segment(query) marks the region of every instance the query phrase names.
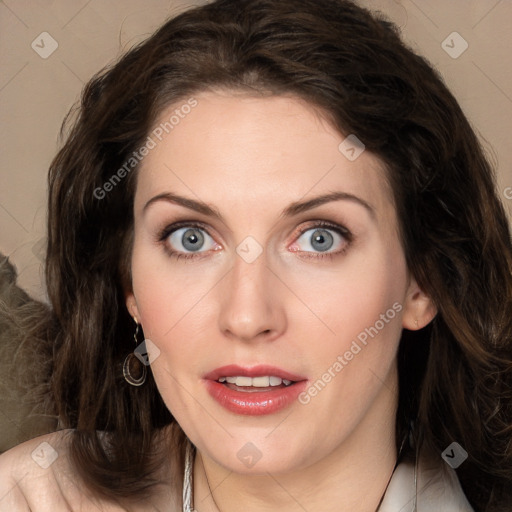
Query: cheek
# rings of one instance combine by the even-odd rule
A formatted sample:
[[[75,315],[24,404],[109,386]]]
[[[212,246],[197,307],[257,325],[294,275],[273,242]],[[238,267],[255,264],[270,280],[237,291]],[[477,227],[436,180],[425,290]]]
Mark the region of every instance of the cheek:
[[[201,310],[201,303],[212,286],[206,273],[198,273],[193,265],[180,265],[177,272],[176,263],[171,260],[161,247],[151,245],[144,239],[139,242],[135,242],[132,257],[132,279],[133,289],[141,321],[143,323],[146,336],[162,342],[173,339],[174,332],[180,330],[196,313],[197,309]]]
[[[185,421],[187,416],[184,407],[189,398],[182,383],[184,373],[198,374],[197,359],[198,347],[193,339],[198,339],[196,318],[206,314],[205,303],[200,299],[206,294],[201,281],[188,272],[172,272],[168,261],[151,248],[135,245],[132,257],[133,290],[146,340],[149,339],[159,348],[160,354],[150,366],[159,392],[167,407],[176,417],[182,419],[183,411]]]
[[[309,304],[314,305],[316,314],[330,328],[321,330],[324,334],[316,337],[308,354],[302,355],[309,358],[314,375],[311,385],[301,397],[302,403],[310,405],[316,416],[331,424],[330,434],[334,440],[342,432],[348,432],[362,417],[382,388],[391,386],[392,371],[401,332],[401,315],[407,279],[406,265],[401,251],[379,251],[378,246],[374,253],[366,257],[359,257],[357,261],[347,261],[347,271],[317,277],[315,284],[302,289],[302,293],[309,292]]]
[[[406,287],[407,275],[405,260],[399,247],[395,250],[391,250],[383,245],[371,251],[347,257],[338,267],[327,270],[311,270],[289,274],[290,289],[297,290],[297,295],[304,298],[304,303],[312,313],[325,340],[331,339],[332,343],[325,343],[320,346],[343,349],[349,346],[352,340],[376,324],[379,331],[390,331],[391,338],[395,340],[401,329],[400,312]],[[303,307],[301,312],[297,310],[296,323],[304,323]],[[382,321],[381,314],[385,317]]]
[[[196,376],[202,373],[200,354],[208,353],[211,348],[211,334],[213,311],[209,295],[216,282],[214,272],[198,272],[196,265],[180,265],[178,271],[165,253],[145,244],[134,245],[132,259],[133,289],[145,337],[153,342],[159,349],[160,355],[150,366],[161,396],[169,409],[178,416],[183,406],[190,398],[184,390],[183,384],[192,376]]]

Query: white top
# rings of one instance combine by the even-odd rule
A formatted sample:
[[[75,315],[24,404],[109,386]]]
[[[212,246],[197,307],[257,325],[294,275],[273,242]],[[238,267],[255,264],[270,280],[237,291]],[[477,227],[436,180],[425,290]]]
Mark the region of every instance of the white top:
[[[376,512],[474,512],[463,492],[454,470],[441,459],[431,462],[421,457],[416,469],[414,462],[405,461],[398,464],[392,476],[380,506]],[[192,501],[193,487],[193,450],[189,442],[186,451],[183,493],[183,512],[194,512]]]

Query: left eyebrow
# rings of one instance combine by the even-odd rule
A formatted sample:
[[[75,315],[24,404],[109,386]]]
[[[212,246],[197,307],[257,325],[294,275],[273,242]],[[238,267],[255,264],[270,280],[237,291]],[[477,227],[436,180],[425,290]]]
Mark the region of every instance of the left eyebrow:
[[[376,219],[375,209],[366,201],[359,197],[349,193],[339,191],[318,196],[309,200],[295,202],[290,205],[283,211],[282,216],[286,217],[290,217],[304,212],[327,203],[329,202],[343,200],[354,202],[365,208],[373,219]]]

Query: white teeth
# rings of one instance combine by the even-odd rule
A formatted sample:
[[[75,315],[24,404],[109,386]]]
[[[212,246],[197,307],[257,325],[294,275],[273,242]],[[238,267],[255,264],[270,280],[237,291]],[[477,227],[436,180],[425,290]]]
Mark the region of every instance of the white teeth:
[[[261,376],[252,378],[245,376],[231,376],[227,377],[219,377],[218,382],[222,383],[226,382],[232,384],[243,387],[259,387],[278,386],[282,384],[289,386],[292,382],[292,381],[274,376]]]
[[[271,377],[265,376],[260,376],[262,377],[258,377],[252,378],[252,386],[257,387],[267,387],[270,385],[270,381]]]
[[[251,386],[252,384],[252,378],[250,377],[242,376],[238,376],[237,375],[235,384],[238,386]]]
[[[281,384],[282,383],[282,379],[278,377],[271,376],[269,379],[270,385],[272,386],[276,386]]]

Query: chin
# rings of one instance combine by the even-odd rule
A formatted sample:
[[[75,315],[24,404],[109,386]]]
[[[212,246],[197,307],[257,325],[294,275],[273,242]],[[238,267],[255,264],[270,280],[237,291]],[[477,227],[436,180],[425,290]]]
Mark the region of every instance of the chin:
[[[226,438],[220,443],[208,443],[203,446],[199,446],[200,451],[228,470],[239,474],[258,475],[286,473],[306,467],[316,462],[322,455],[316,446],[312,444],[310,438],[300,440],[300,436],[291,437],[289,433],[284,431],[280,434],[274,432],[269,435],[270,430],[266,428],[264,432],[258,431],[255,435],[251,435],[250,431],[243,435]],[[305,447],[310,447],[306,451]]]

